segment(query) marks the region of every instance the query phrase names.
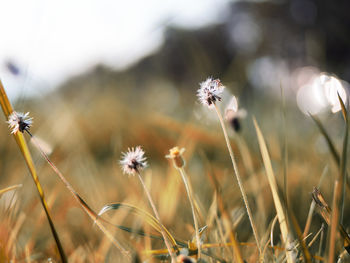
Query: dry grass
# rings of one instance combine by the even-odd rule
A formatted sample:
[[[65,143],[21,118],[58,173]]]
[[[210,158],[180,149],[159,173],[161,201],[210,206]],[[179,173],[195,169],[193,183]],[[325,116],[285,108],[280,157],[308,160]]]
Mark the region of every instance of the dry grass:
[[[333,148],[329,152],[329,144],[310,117],[300,115],[293,105],[286,109],[287,119],[283,120],[279,105],[266,109],[264,102],[248,109],[249,115],[243,122],[243,130],[239,135],[229,131],[230,141],[257,230],[262,251],[259,255],[254,236],[237,183],[232,178],[232,168],[223,135],[217,120],[205,124],[202,118],[196,119],[192,109],[198,105],[183,106],[172,112],[157,111],[153,100],[150,106],[134,94],[133,101],[129,101],[111,91],[90,94],[81,94],[69,99],[57,93],[42,100],[14,105],[19,111],[30,111],[35,120],[31,133],[46,142],[51,151],[49,157],[71,185],[94,211],[98,211],[107,204],[116,203],[127,204],[152,214],[139,182],[122,174],[119,164],[120,152],[130,146],[143,145],[150,166],[141,173],[158,209],[162,224],[176,240],[180,251],[186,246],[195,258],[197,244],[192,212],[182,180],[169,160],[164,157],[174,145],[185,147],[186,173],[191,183],[193,202],[199,227],[207,227],[200,234],[203,242],[201,258],[207,262],[272,262],[283,262],[287,258],[290,263],[296,258],[306,262],[305,247],[315,260],[326,261],[334,252],[334,259],[340,255],[346,259],[341,235],[336,232],[330,236],[321,226],[324,221],[317,213],[313,215],[303,242],[297,226],[304,230],[309,212],[313,187],[318,185],[323,172],[327,166],[321,189],[325,200],[332,205],[333,188],[336,181],[347,183],[343,178],[346,171],[346,151],[340,154],[343,144],[344,121],[337,115],[323,115],[321,124],[328,136]],[[3,118],[0,128],[0,190],[20,183],[22,187],[0,193],[0,262],[45,262],[50,258],[55,262],[61,261],[33,183],[15,142],[10,135]],[[24,134],[46,197],[48,206],[65,254],[70,262],[130,262],[94,224],[48,164],[34,145],[30,143],[30,136]],[[104,224],[108,231],[132,254],[134,262],[139,258],[156,262],[167,253],[156,223],[152,224],[141,214],[136,214],[127,209],[117,209],[101,216],[114,225]],[[348,199],[345,195],[343,230],[348,226]],[[252,115],[256,115],[261,131],[257,137],[253,124]],[[283,141],[288,145],[288,168],[284,159]],[[287,179],[288,206],[285,205],[284,183]],[[277,213],[284,213],[284,222],[280,215],[274,228],[272,223]],[[266,147],[261,158],[262,138],[266,143]],[[273,176],[277,183],[272,189],[270,180]],[[280,128],[284,120],[288,128],[284,131]],[[275,208],[277,195],[281,206]],[[187,96],[195,97],[195,88]],[[285,250],[286,240],[290,243],[289,250]],[[341,204],[336,204],[337,211],[342,211]],[[341,196],[347,193],[340,188]]]

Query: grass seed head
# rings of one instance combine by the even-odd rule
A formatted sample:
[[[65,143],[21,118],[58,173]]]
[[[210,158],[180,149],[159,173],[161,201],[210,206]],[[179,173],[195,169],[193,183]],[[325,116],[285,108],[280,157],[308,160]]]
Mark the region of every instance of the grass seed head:
[[[11,134],[15,134],[19,131],[23,133],[25,130],[29,130],[29,129],[31,126],[33,121],[31,120],[34,118],[29,117],[29,112],[25,113],[26,114],[18,112],[14,111],[9,115],[9,118],[7,122],[11,130]]]
[[[213,108],[216,101],[221,101],[221,97],[220,96],[224,89],[224,87],[220,81],[219,79],[214,79],[210,77],[205,80],[205,81],[200,83],[200,87],[197,91],[197,95],[199,100],[201,103],[209,108]]]
[[[139,172],[144,168],[147,166],[146,157],[144,157],[145,152],[142,150],[141,146],[137,146],[137,147],[128,148],[128,152],[122,153],[122,158],[120,161],[120,163],[122,167],[123,173],[130,175],[134,175]]]

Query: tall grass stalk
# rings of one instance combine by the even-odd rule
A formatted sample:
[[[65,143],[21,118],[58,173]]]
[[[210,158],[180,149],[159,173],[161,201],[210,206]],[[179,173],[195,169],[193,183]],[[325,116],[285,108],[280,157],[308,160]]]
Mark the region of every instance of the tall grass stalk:
[[[98,217],[97,213],[93,211],[74,189],[55,165],[49,158],[46,153],[45,153],[36,139],[27,129],[27,132],[30,136],[32,139],[33,144],[34,144],[42,155],[52,168],[57,175],[58,175],[60,179],[69,190],[72,194],[75,199],[76,199],[83,209],[94,222],[100,229],[110,240],[124,255],[130,258],[130,254],[129,253],[114,237],[103,225],[98,219]]]
[[[242,255],[242,254],[238,240],[236,239],[234,231],[231,222],[230,217],[225,207],[223,198],[220,192],[219,184],[217,178],[212,173],[208,173],[210,179],[216,192],[216,193],[218,208],[221,214],[223,224],[227,233],[229,233],[229,237],[232,244],[233,249],[233,253],[236,260],[236,262],[243,263],[244,261]],[[220,237],[224,235],[222,234],[221,233],[221,228],[219,228]],[[222,238],[222,239],[224,243],[224,238]]]
[[[340,203],[340,223],[343,223],[344,212],[345,206],[346,193],[347,175],[346,169],[347,163],[347,158],[348,140],[349,126],[348,113],[344,103],[338,92],[338,99],[341,106],[342,114],[344,119],[345,125],[345,133],[343,141],[343,147],[341,163],[341,172],[340,176],[342,177],[341,183],[342,191]]]
[[[50,229],[55,241],[62,263],[68,262],[60,240],[58,234],[54,225],[50,211],[46,201],[44,192],[38,177],[37,174],[32,157],[29,150],[26,142],[22,133],[18,132],[13,134],[14,137],[18,145],[27,165],[39,195],[40,200],[49,223]],[[7,120],[8,120],[10,114],[14,111],[12,106],[8,98],[5,90],[0,79],[0,103],[3,111]]]
[[[340,161],[340,172],[334,184],[333,200],[332,203],[333,208],[331,216],[331,225],[329,245],[329,255],[328,262],[334,262],[335,246],[336,237],[338,225],[339,225],[339,221],[341,222],[343,218],[344,205],[345,199],[346,170],[347,158],[348,133],[348,118],[347,111],[345,107],[344,103],[338,93],[339,104],[340,103],[345,124],[345,133],[343,141],[343,149]]]
[[[141,175],[139,171],[136,172],[136,173],[143,187],[149,202],[154,213],[158,221],[161,222],[159,214],[154,203],[149,191],[148,190]],[[163,230],[164,229],[161,229],[161,233],[163,237],[165,244],[169,253],[171,257],[171,261],[172,263],[176,263],[176,258],[174,254],[167,238]]]
[[[193,218],[195,228],[195,232],[197,244],[198,254],[198,259],[202,258],[201,257],[201,245],[199,232],[198,221],[196,217],[196,215],[193,200],[193,195],[191,186],[189,184],[187,175],[183,167],[179,168],[178,169],[180,173],[186,189],[188,197],[191,207]]]
[[[213,104],[221,125],[224,135],[227,146],[231,159],[233,167],[235,174],[235,176],[239,186],[247,212],[248,216],[253,232],[254,237],[256,242],[259,253],[260,255],[262,251],[260,245],[258,235],[255,224],[254,225],[252,214],[249,205],[246,193],[245,192],[242,182],[238,169],[234,156],[232,148],[228,137],[227,132],[222,115],[219,109],[216,104]]]
[[[329,244],[328,261],[329,263],[333,263],[334,262],[335,250],[335,243],[336,239],[337,227],[339,223],[339,209],[338,202],[340,198],[340,194],[341,188],[337,179],[334,184],[334,189],[332,205],[333,209],[331,213],[330,228]]]

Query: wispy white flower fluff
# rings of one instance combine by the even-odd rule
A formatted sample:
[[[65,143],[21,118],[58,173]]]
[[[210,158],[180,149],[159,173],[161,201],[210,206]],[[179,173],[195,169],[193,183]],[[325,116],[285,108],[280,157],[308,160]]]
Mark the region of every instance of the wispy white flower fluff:
[[[29,130],[29,129],[32,124],[32,119],[34,118],[29,117],[29,112],[25,113],[26,114],[18,112],[14,111],[9,115],[9,118],[7,122],[11,130],[11,134],[14,134],[18,132],[19,131],[23,133],[25,130]]]
[[[219,79],[215,79],[208,77],[205,81],[200,83],[200,87],[197,92],[197,95],[200,102],[204,105],[208,106],[209,108],[213,108],[216,101],[221,101],[221,99],[220,95],[223,91],[224,90],[224,86],[222,84]]]
[[[146,157],[144,157],[145,152],[144,152],[140,146],[129,148],[128,147],[128,151],[122,154],[122,159],[120,163],[122,167],[123,173],[131,175],[133,175],[141,170],[147,166]]]

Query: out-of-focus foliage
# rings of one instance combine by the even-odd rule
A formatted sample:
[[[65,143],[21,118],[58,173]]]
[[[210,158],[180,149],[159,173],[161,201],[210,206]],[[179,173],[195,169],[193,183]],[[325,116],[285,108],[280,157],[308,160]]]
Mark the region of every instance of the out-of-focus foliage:
[[[328,167],[327,174],[321,188],[327,200],[331,200],[333,182],[338,170],[332,159],[324,139],[311,119],[300,112],[295,103],[296,87],[295,71],[306,66],[333,73],[343,80],[350,81],[348,1],[238,1],[229,5],[219,24],[193,30],[170,27],[165,34],[164,43],[157,51],[123,71],[115,71],[102,65],[97,66],[90,71],[67,81],[60,89],[44,97],[15,103],[18,111],[30,111],[35,120],[31,132],[45,143],[51,158],[83,198],[97,211],[108,203],[125,202],[147,210],[149,207],[141,187],[135,178],[122,175],[119,163],[120,153],[129,147],[142,145],[151,166],[142,173],[160,212],[163,223],[175,237],[184,241],[192,239],[193,229],[191,211],[181,179],[165,156],[174,145],[185,147],[186,168],[198,202],[200,226],[208,225],[206,241],[219,242],[220,212],[216,220],[216,194],[220,194],[233,222],[237,222],[236,234],[239,241],[254,241],[247,217],[237,220],[242,214],[242,204],[218,121],[196,101],[197,84],[210,76],[220,79],[227,87],[222,103],[222,111],[231,99],[231,92],[236,95],[248,114],[241,124],[243,128],[239,134],[230,133],[234,150],[260,236],[268,236],[275,211],[264,170],[252,121],[252,115],[256,116],[266,140],[276,178],[282,190],[286,181],[288,188],[288,199],[300,225],[304,226],[311,200],[310,193],[319,182],[322,172]],[[0,258],[23,260],[27,257],[39,261],[56,255],[48,227],[26,167],[4,122],[0,126],[0,189],[22,183],[22,188],[2,195],[0,199]],[[115,262],[119,255],[106,238],[93,225],[33,146],[32,149],[39,176],[48,199],[55,224],[70,262]],[[142,256],[142,250],[164,246],[161,242],[116,230],[116,236]],[[325,114],[320,116],[339,153],[344,127],[340,114]],[[141,221],[126,213],[119,212],[109,218],[113,222],[148,231]],[[253,247],[243,247],[243,258],[254,263]],[[310,230],[314,233],[320,228],[322,219],[316,215]],[[219,192],[213,185],[213,177],[219,181]],[[216,255],[228,253],[221,249],[213,250]],[[275,230],[276,243],[280,231]],[[315,245],[310,252],[315,253],[318,249]],[[284,107],[280,97],[286,99]],[[348,222],[347,212],[343,222]]]

